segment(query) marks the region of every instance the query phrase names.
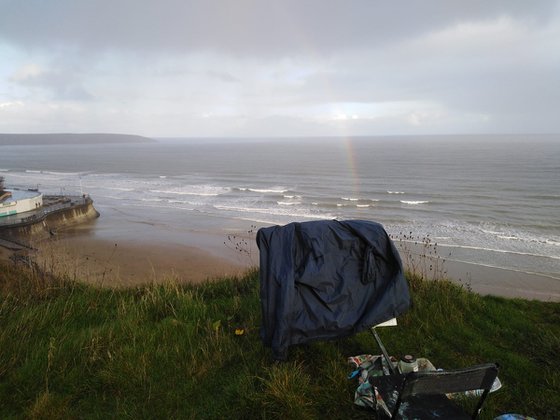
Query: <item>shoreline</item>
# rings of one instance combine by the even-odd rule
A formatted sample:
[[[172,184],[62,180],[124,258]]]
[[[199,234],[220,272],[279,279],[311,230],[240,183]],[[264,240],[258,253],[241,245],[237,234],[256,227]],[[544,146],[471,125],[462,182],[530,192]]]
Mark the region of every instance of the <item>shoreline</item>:
[[[510,298],[537,299],[535,300],[560,302],[560,279],[546,274],[532,273],[514,269],[492,266],[481,263],[470,262],[443,256],[437,254],[447,255],[446,246],[440,246],[439,252],[435,252],[434,248],[428,249],[421,244],[404,244],[396,242],[404,266],[414,273],[420,274],[425,278],[431,280],[447,279],[466,288],[482,295],[491,295]]]
[[[528,273],[502,268],[492,267],[459,261],[447,261],[445,266],[448,278],[455,283],[459,283],[477,293],[484,295],[491,295],[509,298],[515,298],[532,299],[544,301],[560,302],[560,280],[549,276],[532,273]]]
[[[141,241],[118,235],[114,237],[96,236],[93,222],[71,228],[63,231],[55,238],[36,243],[38,262],[56,273],[67,273],[72,279],[106,287],[132,287],[154,282],[159,283],[171,280],[181,283],[197,283],[224,277],[241,275],[250,268],[258,266],[258,249],[255,244],[250,248],[254,255],[241,253],[226,243],[228,235],[201,231],[183,232],[181,243],[156,236]],[[510,298],[534,299],[544,301],[560,302],[560,280],[548,276],[481,265],[465,262],[448,260],[436,273],[429,273],[423,277],[431,279],[447,278],[453,282],[482,295],[492,295]],[[12,252],[0,246],[0,258],[7,259]],[[401,249],[401,259],[406,260]],[[247,237],[248,242],[255,240]]]

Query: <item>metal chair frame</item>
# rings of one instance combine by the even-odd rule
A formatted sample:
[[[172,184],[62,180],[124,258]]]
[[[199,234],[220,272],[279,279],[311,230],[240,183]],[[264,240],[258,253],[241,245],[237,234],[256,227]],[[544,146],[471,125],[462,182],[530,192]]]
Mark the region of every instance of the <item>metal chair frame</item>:
[[[398,393],[399,395],[392,413],[392,418],[396,418],[402,402],[410,396],[423,395],[441,395],[476,390],[483,390],[475,409],[471,416],[472,419],[476,419],[497,376],[499,367],[496,363],[488,363],[467,368],[444,371],[435,371],[411,372],[405,375]]]

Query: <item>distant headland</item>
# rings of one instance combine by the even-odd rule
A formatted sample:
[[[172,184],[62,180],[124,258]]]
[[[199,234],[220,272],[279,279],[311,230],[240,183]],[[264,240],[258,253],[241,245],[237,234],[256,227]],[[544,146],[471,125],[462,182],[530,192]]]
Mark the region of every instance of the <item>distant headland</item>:
[[[7,133],[0,133],[0,146],[7,145],[44,145],[67,144],[89,144],[124,143],[149,143],[156,141],[150,138],[137,135],[123,134],[99,133],[59,133],[29,134],[19,133],[15,134]]]

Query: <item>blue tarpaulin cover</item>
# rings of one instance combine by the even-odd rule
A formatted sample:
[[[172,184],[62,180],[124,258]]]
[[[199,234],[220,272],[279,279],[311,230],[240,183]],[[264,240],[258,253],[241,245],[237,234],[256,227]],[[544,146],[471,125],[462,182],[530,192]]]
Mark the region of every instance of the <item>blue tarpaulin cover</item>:
[[[260,293],[262,313],[261,337],[265,345],[272,348],[274,359],[286,360],[289,346],[315,340],[332,339],[351,335],[404,313],[410,307],[410,297],[399,254],[382,225],[376,222],[355,220],[343,221],[314,221],[262,228],[257,232],[257,242],[260,252]]]

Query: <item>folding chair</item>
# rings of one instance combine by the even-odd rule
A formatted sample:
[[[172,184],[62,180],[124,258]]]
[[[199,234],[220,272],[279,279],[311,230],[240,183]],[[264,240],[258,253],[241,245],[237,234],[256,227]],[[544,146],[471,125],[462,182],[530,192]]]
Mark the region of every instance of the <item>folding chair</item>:
[[[448,419],[476,419],[498,374],[498,364],[491,363],[460,369],[444,371],[435,371],[413,372],[403,375],[393,375],[370,378],[370,382],[378,390],[391,412],[391,418],[396,419],[416,418],[425,419],[441,418]],[[474,390],[483,390],[476,406],[471,416],[458,405],[449,399],[446,394],[464,392]]]
[[[374,337],[381,351],[390,372],[393,375],[398,373],[393,364],[387,351],[378,334],[377,335],[376,327],[396,326],[397,322],[396,318],[392,318],[385,322],[376,325],[370,328],[370,331]]]

